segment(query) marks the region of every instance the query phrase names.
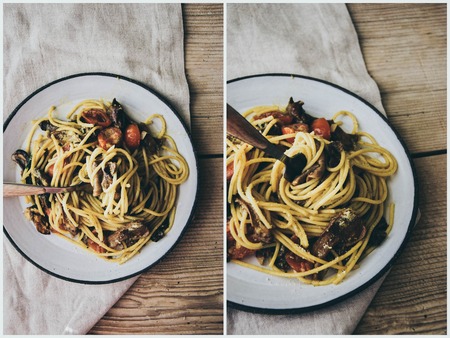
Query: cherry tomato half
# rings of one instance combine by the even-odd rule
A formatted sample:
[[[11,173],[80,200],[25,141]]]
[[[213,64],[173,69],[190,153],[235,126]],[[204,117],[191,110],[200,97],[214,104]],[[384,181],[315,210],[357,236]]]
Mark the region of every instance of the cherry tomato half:
[[[330,140],[331,136],[331,132],[329,123],[328,122],[325,118],[319,118],[315,120],[314,120],[311,126],[313,131],[316,135],[321,136],[325,139]]]
[[[108,127],[110,128],[103,129],[99,134],[97,138],[98,140],[99,146],[106,150],[107,150],[114,145],[117,145],[121,143],[122,139],[122,133],[120,129],[115,127]]]
[[[230,181],[234,173],[234,162],[231,162],[231,163],[227,165],[226,171],[226,175],[227,181]]]
[[[307,124],[301,123],[296,123],[298,124],[293,124],[285,126],[283,126],[281,130],[283,135],[290,134],[294,134],[298,132],[309,132],[309,127]],[[287,138],[286,141],[290,143],[294,143],[295,137],[291,137],[293,138]]]
[[[266,112],[254,117],[255,120],[262,119],[267,117],[272,116],[276,119],[278,119],[282,125],[286,125],[292,123],[294,117],[286,113],[283,113],[279,111],[273,111],[271,112]]]
[[[313,268],[313,264],[310,262],[298,256],[291,252],[288,252],[285,256],[286,261],[291,268],[297,272],[305,272],[310,270]]]
[[[87,240],[89,248],[90,248],[95,251],[99,253],[104,253],[107,251],[104,248],[89,238]]]
[[[133,123],[133,124],[128,125],[125,131],[125,135],[124,140],[127,147],[131,150],[138,148],[140,141],[141,136],[140,131],[138,125]]]

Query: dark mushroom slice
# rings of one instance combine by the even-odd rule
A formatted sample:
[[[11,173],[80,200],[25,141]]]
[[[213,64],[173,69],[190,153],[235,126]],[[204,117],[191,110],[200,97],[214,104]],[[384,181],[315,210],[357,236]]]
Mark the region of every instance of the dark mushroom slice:
[[[362,239],[363,239],[366,233],[366,228],[363,224],[362,220],[352,209],[348,208],[342,211],[331,219],[327,227],[313,245],[311,253],[320,258],[325,258],[332,249],[349,247],[355,244]]]
[[[160,240],[165,236],[165,232],[168,228],[169,226],[169,222],[167,218],[158,228],[156,231],[154,231],[150,239],[154,242],[158,242]]]
[[[369,240],[369,245],[378,246],[384,241],[387,236],[387,232],[386,231],[389,226],[384,217],[383,216],[373,230],[371,236]]]
[[[37,180],[38,185],[41,185],[46,187],[50,186],[51,180],[51,179],[44,171],[40,169],[34,168],[31,172],[32,174]]]
[[[331,168],[332,168],[336,167],[339,163],[341,159],[341,152],[344,151],[342,144],[338,141],[335,141],[328,144],[325,147],[327,162],[327,166]]]
[[[101,169],[103,170],[103,176],[102,180],[101,185],[104,191],[109,188],[113,181],[113,177],[114,175],[117,171],[117,163],[115,162],[108,162],[105,164],[105,168]]]
[[[259,242],[265,243],[269,243],[273,242],[273,236],[270,230],[266,227],[262,223],[260,219],[254,209],[250,205],[240,198],[238,197],[236,201],[242,208],[246,209],[250,217],[251,224],[251,228],[248,234],[250,240],[256,243]]]
[[[93,196],[96,197],[98,196],[103,192],[101,183],[102,181],[103,172],[102,170],[98,170],[94,176],[93,181],[92,188],[93,186]],[[98,167],[99,163],[95,162],[93,164],[93,170],[94,170]]]
[[[11,158],[15,163],[19,165],[19,167],[23,170],[27,167],[31,159],[31,156],[25,151],[21,149],[17,149],[12,155]]]
[[[325,152],[322,152],[319,158],[316,163],[313,164],[313,165],[298,176],[292,181],[292,185],[296,186],[297,185],[302,184],[312,179],[318,178],[322,178],[324,176],[326,168],[326,157]]]
[[[71,130],[60,130],[52,132],[51,131],[51,135],[52,135],[59,141],[60,145],[65,145],[69,143],[73,143],[72,144],[81,142],[81,138],[78,134]]]
[[[292,97],[291,97],[288,104],[286,108],[286,113],[294,117],[295,120],[299,123],[304,123],[309,125],[315,118],[306,113],[303,107],[304,103],[304,102],[300,100],[296,102],[295,103]]]
[[[38,232],[45,235],[49,235],[51,232],[51,227],[49,223],[48,218],[46,215],[41,215],[39,211],[36,207],[37,206],[34,206],[26,208],[24,214],[27,219],[33,222]]]
[[[41,130],[51,132],[49,133],[55,132],[58,128],[58,127],[54,125],[48,120],[44,120],[40,122],[39,125],[41,129]]]
[[[142,222],[134,221],[136,222],[131,222],[126,225],[113,233],[107,237],[107,242],[112,249],[117,250],[122,250],[126,246],[130,246],[138,241],[139,239],[149,235],[149,229]]]
[[[80,230],[79,230],[77,226],[73,225],[68,219],[66,214],[61,204],[59,203],[58,203],[61,210],[62,211],[61,216],[59,219],[58,225],[60,229],[67,231],[74,237],[78,234]]]
[[[342,145],[343,149],[347,151],[354,150],[359,139],[359,135],[350,134],[346,133],[340,126],[336,126],[335,130],[331,133],[331,140],[334,141],[338,141]]]
[[[51,204],[49,198],[49,194],[42,194],[38,195],[39,202],[42,209],[47,216],[50,214],[51,210]]]
[[[112,102],[111,106],[107,113],[108,113],[112,121],[113,126],[122,130],[124,130],[126,127],[130,122],[130,121],[121,104],[114,98]]]
[[[139,129],[141,132],[141,143],[150,153],[151,154],[156,154],[159,149],[162,145],[162,140],[156,138],[152,136],[148,127],[147,124],[143,123],[139,123],[138,125]]]

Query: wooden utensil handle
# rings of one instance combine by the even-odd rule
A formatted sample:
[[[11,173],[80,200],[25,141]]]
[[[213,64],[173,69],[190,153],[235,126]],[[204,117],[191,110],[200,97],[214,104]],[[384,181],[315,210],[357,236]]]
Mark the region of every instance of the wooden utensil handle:
[[[267,147],[269,142],[258,130],[253,127],[249,121],[238,112],[234,108],[227,104],[227,133],[239,139],[260,149],[263,150]]]
[[[4,183],[3,186],[3,196],[5,197],[20,196],[27,196],[31,195],[42,194],[46,192],[45,187],[35,186],[23,184],[9,183]]]
[[[284,153],[281,149],[274,145],[261,134],[249,121],[238,112],[234,108],[227,104],[227,133],[259,149],[264,151],[275,158],[279,158],[283,157]]]

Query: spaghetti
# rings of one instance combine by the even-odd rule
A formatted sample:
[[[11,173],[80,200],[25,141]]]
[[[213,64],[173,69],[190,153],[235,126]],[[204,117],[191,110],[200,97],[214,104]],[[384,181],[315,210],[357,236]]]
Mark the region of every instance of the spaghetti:
[[[174,220],[178,186],[187,180],[189,172],[188,164],[179,152],[173,139],[167,134],[165,121],[162,115],[153,114],[143,123],[136,123],[130,119],[119,102],[114,99],[112,103],[99,100],[85,100],[75,106],[64,121],[56,117],[57,108],[52,106],[45,118],[35,121],[27,140],[25,150],[18,150],[12,157],[22,168],[21,182],[37,185],[60,187],[65,186],[79,186],[83,188],[70,193],[50,194],[25,197],[27,202],[32,204],[25,212],[40,233],[58,235],[109,261],[124,263],[138,253],[142,247],[151,241],[157,241],[170,231]],[[155,135],[155,125],[161,126]]]
[[[307,284],[324,285],[341,282],[389,233],[393,224],[393,205],[387,206],[388,187],[385,181],[397,171],[397,162],[390,152],[379,145],[370,134],[360,131],[355,116],[346,110],[336,113],[330,121],[308,115],[304,110],[302,101],[294,102],[292,98],[285,109],[274,106],[254,107],[243,114],[267,139],[285,149],[285,154],[292,157],[301,153],[306,157],[306,167],[300,168],[299,175],[290,183],[283,176],[284,165],[279,161],[265,156],[263,152],[231,136],[227,137],[227,178],[228,182],[227,201],[228,209],[227,238],[227,254],[230,261],[259,271],[278,276],[296,278]],[[348,119],[353,127],[351,133],[346,133],[341,127]],[[389,208],[390,217],[387,223],[384,219],[385,208]],[[260,264],[246,258],[250,256],[256,256]]]

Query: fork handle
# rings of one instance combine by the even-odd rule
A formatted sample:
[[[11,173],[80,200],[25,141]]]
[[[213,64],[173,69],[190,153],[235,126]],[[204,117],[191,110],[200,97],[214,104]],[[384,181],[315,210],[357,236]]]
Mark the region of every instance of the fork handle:
[[[284,151],[269,141],[244,117],[232,107],[227,103],[227,133],[265,152],[269,155],[278,159],[282,159],[284,155]]]
[[[26,184],[12,183],[3,183],[3,196],[5,197],[24,196],[28,196],[41,194],[48,193],[58,193],[67,192],[68,190],[67,188],[55,187],[47,187],[30,185]]]

